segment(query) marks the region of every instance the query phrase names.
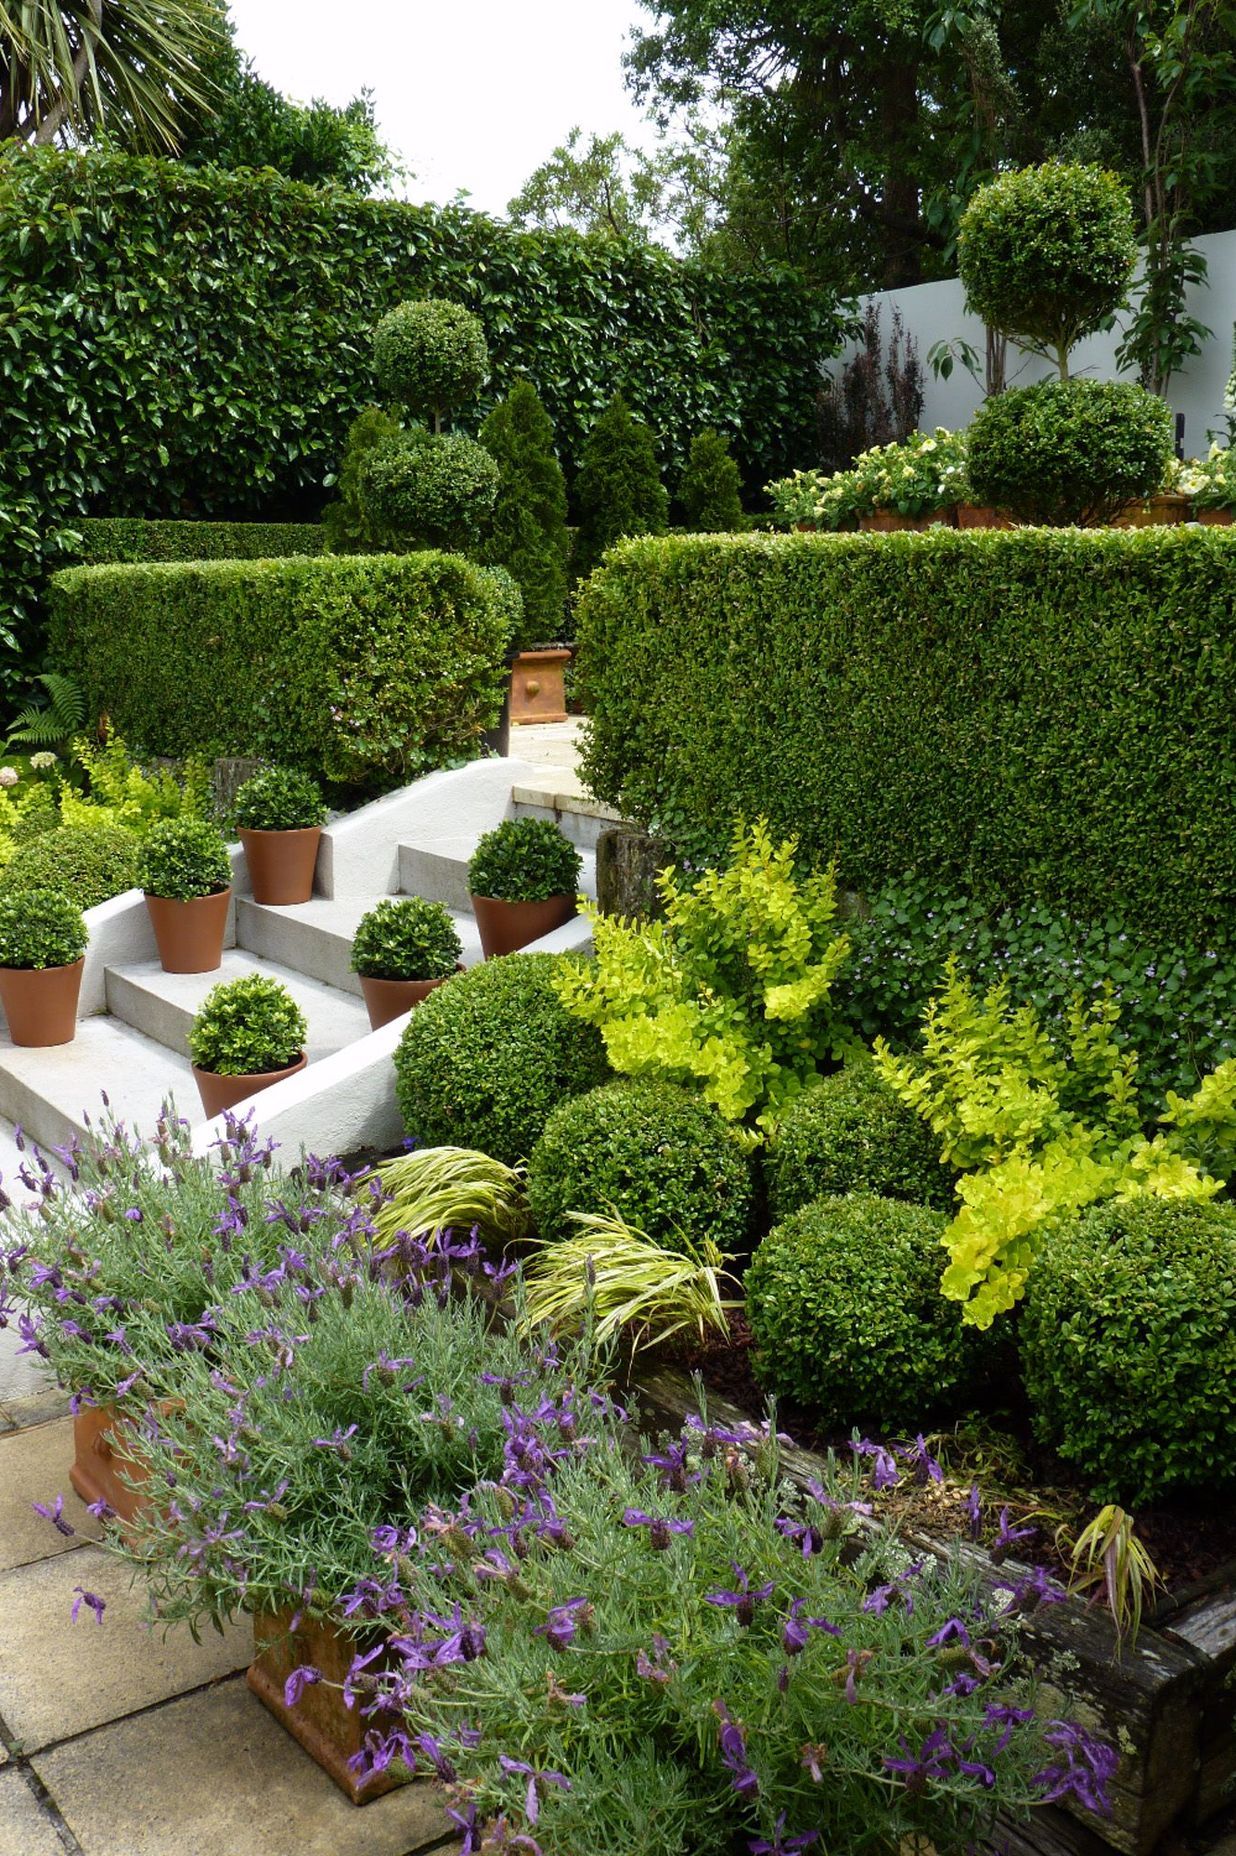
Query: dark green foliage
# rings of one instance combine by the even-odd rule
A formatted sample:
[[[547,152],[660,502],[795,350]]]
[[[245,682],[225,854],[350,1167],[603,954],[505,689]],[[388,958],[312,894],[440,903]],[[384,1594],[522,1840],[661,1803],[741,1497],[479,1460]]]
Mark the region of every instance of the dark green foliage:
[[[568,1014],[554,991],[553,977],[563,958],[546,954],[515,954],[486,962],[437,989],[411,1016],[395,1057],[397,1099],[408,1132],[419,1144],[472,1146],[511,1166],[530,1154],[554,1109],[566,1097],[581,1094],[606,1081],[609,1073],[599,1033]]]
[[[8,419],[0,472],[0,627],[16,627],[18,650],[38,655],[37,603],[48,572],[73,556],[75,519],[93,507],[153,516],[266,517],[317,512],[324,478],[339,465],[349,425],[372,397],[371,334],[376,319],[402,297],[442,291],[479,313],[490,341],[495,399],[520,375],[533,379],[554,422],[569,470],[595,417],[619,385],[639,408],[656,411],[674,464],[684,435],[705,421],[742,434],[742,468],[757,483],[812,459],[812,394],[819,360],[837,347],[840,325],[833,303],[783,274],[738,279],[658,252],[551,233],[520,233],[465,210],[371,201],[295,185],[272,175],[209,172],[106,153],[46,150],[17,152],[0,161],[0,366]]]
[[[563,472],[555,451],[553,426],[530,380],[521,380],[488,416],[478,436],[499,467],[499,484],[490,530],[480,555],[484,561],[507,568],[519,586],[525,614],[516,643],[520,646],[556,641],[562,634],[571,543],[567,523],[567,499]]]
[[[622,395],[616,394],[591,430],[583,449],[574,488],[579,520],[571,567],[577,576],[585,576],[599,563],[606,549],[623,536],[664,533],[668,519],[668,499],[660,474],[653,433],[644,422],[634,416]]]
[[[284,831],[308,829],[325,823],[326,811],[318,785],[310,776],[297,769],[271,766],[242,784],[236,795],[234,822],[238,828],[260,831]]]
[[[742,524],[741,473],[731,453],[729,438],[711,429],[705,429],[692,440],[688,460],[678,486],[678,500],[684,510],[687,528],[699,532],[723,532],[738,529]]]
[[[362,480],[370,458],[379,448],[400,437],[403,429],[397,416],[372,404],[365,408],[351,424],[336,478],[337,500],[327,505],[323,513],[322,527],[327,548],[337,553],[385,551],[396,548],[398,537],[386,528],[375,528],[373,514],[365,508],[362,496]]]
[[[128,517],[78,518],[72,526],[80,541],[66,550],[78,563],[86,565],[226,559],[258,559],[320,554],[323,549],[323,530],[319,524],[305,522],[209,521],[150,520]]]
[[[606,1085],[562,1104],[552,1113],[528,1163],[528,1194],[534,1223],[542,1238],[555,1239],[577,1234],[567,1215],[573,1211],[601,1214],[612,1210],[665,1249],[679,1252],[711,1239],[727,1255],[743,1250],[749,1238],[754,1203],[751,1166],[732,1130],[711,1107],[676,1085],[649,1081],[623,1081]]]
[[[301,1056],[307,1035],[306,1019],[290,992],[280,982],[255,972],[216,985],[207,996],[191,1025],[188,1041],[191,1059],[198,1069],[225,1076],[257,1076],[287,1068]]]
[[[782,1119],[766,1153],[765,1170],[771,1216],[779,1221],[817,1198],[867,1192],[948,1212],[955,1208],[951,1172],[939,1162],[939,1144],[923,1120],[902,1105],[868,1062],[857,1061],[796,1096]]]
[[[1121,305],[1136,262],[1137,247],[1129,195],[1122,178],[1095,166],[1050,162],[1042,166],[1004,173],[978,190],[963,213],[958,238],[958,262],[970,309],[998,332],[1055,357],[1064,373],[1070,347],[1101,326]]]
[[[140,846],[135,834],[116,826],[61,825],[42,832],[20,847],[0,876],[0,886],[6,891],[54,889],[70,898],[79,909],[90,908],[136,885]]]
[[[1139,1507],[1175,1490],[1210,1491],[1236,1482],[1236,1208],[1141,1196],[1092,1210],[1053,1229],[1035,1261],[1019,1331],[1023,1371],[1038,1433],[1091,1484],[1095,1499]]]
[[[441,299],[424,299],[399,302],[379,320],[373,334],[373,372],[380,391],[389,402],[401,405],[415,419],[433,420],[437,430],[446,415],[475,399],[486,377],[490,363],[483,325],[475,314],[458,303]]]
[[[557,826],[546,820],[519,818],[507,820],[481,837],[470,860],[468,870],[469,890],[474,895],[510,902],[536,902],[577,891],[581,864],[580,854]]]
[[[226,844],[217,828],[204,819],[184,817],[162,820],[154,826],[140,846],[135,880],[147,895],[173,900],[187,900],[220,892],[231,884],[231,868]]]
[[[7,737],[6,747],[15,745],[37,749],[61,749],[80,733],[86,722],[86,704],[81,688],[72,676],[55,672],[44,672],[33,680],[45,693],[44,699],[28,703],[13,718]]]
[[[262,754],[329,779],[391,785],[470,753],[500,712],[505,644],[514,623],[510,593],[488,573],[458,556],[423,554],[76,569],[58,577],[53,588],[52,653],[79,676],[93,712],[106,711],[121,734],[152,752]]]
[[[1047,382],[1011,390],[987,400],[975,416],[968,434],[967,472],[971,494],[977,503],[1007,510],[1025,521],[1056,525],[1102,523],[1129,501],[1150,495],[1161,485],[1174,448],[1174,414],[1165,401],[1132,384],[1077,380]]]
[[[390,535],[399,548],[439,548],[466,551],[474,548],[490,518],[498,488],[498,469],[486,448],[461,434],[432,435],[423,428],[412,428],[372,448],[358,470],[361,513],[369,533]]]
[[[89,937],[80,906],[58,888],[25,886],[10,895],[7,889],[0,896],[0,967],[33,970],[72,965],[84,955]]]
[[[355,935],[351,955],[351,970],[366,976],[394,980],[432,980],[446,978],[454,972],[462,952],[460,940],[449,913],[442,904],[417,897],[390,897],[382,899],[362,918]]]
[[[768,815],[773,833],[798,832],[806,859],[838,858],[842,886],[870,890],[911,870],[943,898],[968,889],[986,906],[1038,901],[1087,922],[1118,914],[1122,930],[1162,941],[1229,934],[1236,904],[1236,840],[1215,825],[1215,794],[1236,786],[1236,639],[1228,618],[1236,599],[1236,547],[1229,531],[1184,526],[1087,533],[1038,531],[864,535],[702,537],[631,541],[590,584],[581,603],[581,681],[590,727],[583,767],[595,793],[635,823],[653,822],[686,856],[721,855],[738,816]]]
[[[958,1308],[940,1295],[941,1241],[947,1218],[929,1209],[871,1195],[818,1199],[773,1228],[757,1248],[745,1277],[746,1309],[756,1343],[755,1368],[761,1383],[773,1394],[798,1400],[830,1424],[922,1428],[925,1418],[954,1404],[969,1373],[972,1346],[963,1333]]]
[[[882,886],[868,898],[868,915],[848,924],[853,949],[835,987],[839,1013],[868,1043],[879,1033],[903,1050],[917,1041],[926,1002],[942,988],[950,954],[981,993],[1007,976],[1015,1000],[1031,1004],[1050,1032],[1063,1031],[1069,1006],[1077,992],[1091,1000],[1109,986],[1121,1011],[1121,1036],[1139,1053],[1138,1078],[1144,1101],[1160,1103],[1169,1090],[1191,1095],[1202,1076],[1236,1054],[1236,950],[1193,941],[1164,945],[1128,933],[1119,914],[1111,912],[1086,925],[1037,903],[988,914],[972,896],[954,896],[918,879]]]

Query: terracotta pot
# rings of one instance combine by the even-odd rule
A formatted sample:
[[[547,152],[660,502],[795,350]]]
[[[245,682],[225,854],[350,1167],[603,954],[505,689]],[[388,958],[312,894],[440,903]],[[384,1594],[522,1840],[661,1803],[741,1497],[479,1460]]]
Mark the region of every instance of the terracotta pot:
[[[307,1054],[302,1052],[297,1061],[277,1071],[243,1076],[221,1075],[191,1066],[207,1119],[212,1119],[253,1095],[304,1069],[308,1063]]]
[[[1202,525],[1213,526],[1231,526],[1233,521],[1233,513],[1230,508],[1199,508],[1194,512],[1193,520]]]
[[[1125,505],[1113,519],[1111,525],[1118,528],[1152,526],[1181,523],[1189,518],[1190,499],[1178,493],[1167,493]]]
[[[574,894],[562,894],[537,902],[512,902],[472,895],[471,900],[485,959],[517,951],[570,920],[577,911]]]
[[[510,721],[512,725],[546,722],[561,722],[567,719],[564,684],[565,667],[572,653],[564,647],[520,652],[515,659],[511,673]]]
[[[73,1426],[75,1457],[68,1476],[75,1493],[86,1503],[105,1500],[122,1522],[133,1523],[147,1503],[142,1491],[130,1487],[122,1475],[138,1483],[146,1481],[149,1472],[132,1424],[112,1405],[84,1408],[75,1415]]]
[[[360,974],[359,979],[371,1026],[375,1030],[401,1016],[420,1004],[436,988],[446,983],[446,977],[432,980],[395,980]],[[457,966],[456,971],[463,972],[463,966]]]
[[[906,516],[897,511],[888,509],[878,509],[871,514],[859,517],[859,529],[863,532],[877,533],[907,531],[924,531],[934,526],[952,527],[956,525],[956,511],[950,507],[919,516]]]
[[[305,903],[311,898],[321,831],[320,826],[302,829],[278,831],[240,829],[238,835],[244,848],[254,901],[260,904],[284,906]]]
[[[0,996],[13,1045],[26,1047],[45,1047],[72,1043],[76,1033],[77,1009],[84,966],[84,957],[69,965],[42,969],[0,968]]]
[[[356,1806],[364,1804],[406,1782],[388,1770],[359,1783],[347,1760],[359,1751],[369,1724],[356,1709],[345,1707],[340,1687],[348,1673],[360,1640],[342,1633],[329,1620],[301,1617],[294,1632],[290,1628],[294,1615],[290,1608],[254,1615],[255,1659],[246,1676],[249,1688]],[[308,1665],[320,1671],[325,1681],[304,1688],[296,1704],[290,1708],[284,1700],[285,1682],[294,1669]]]
[[[992,507],[962,503],[958,505],[956,511],[957,528],[965,530],[984,529],[997,529],[1008,530],[1016,526],[1011,517]]]
[[[196,973],[213,971],[220,967],[232,890],[230,886],[216,893],[183,901],[146,895],[145,899],[163,970],[174,973]]]

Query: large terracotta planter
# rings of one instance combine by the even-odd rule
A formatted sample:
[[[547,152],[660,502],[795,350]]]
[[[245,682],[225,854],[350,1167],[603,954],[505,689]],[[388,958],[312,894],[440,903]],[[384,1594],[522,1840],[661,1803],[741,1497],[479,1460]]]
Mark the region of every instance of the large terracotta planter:
[[[515,952],[570,920],[576,912],[576,900],[574,894],[562,894],[537,902],[512,902],[472,895],[471,901],[485,958],[490,958]]]
[[[1214,508],[1198,508],[1194,513],[1192,519],[1201,525],[1214,526],[1231,526],[1233,521],[1233,511],[1229,508]]]
[[[122,1475],[139,1483],[145,1481],[149,1473],[131,1423],[112,1405],[82,1408],[74,1418],[73,1428],[75,1457],[68,1476],[74,1490],[85,1503],[105,1501],[123,1523],[133,1523],[146,1504],[141,1490],[132,1488]]]
[[[1125,505],[1113,519],[1111,525],[1118,528],[1152,526],[1181,523],[1189,519],[1191,506],[1189,498],[1178,493],[1166,493]]]
[[[303,1051],[297,1061],[284,1068],[273,1072],[239,1076],[222,1075],[192,1067],[204,1111],[208,1119],[212,1119],[253,1095],[303,1070],[309,1060]]]
[[[895,510],[880,509],[859,518],[859,527],[862,532],[877,533],[909,531],[921,532],[935,526],[952,527],[956,525],[956,512],[952,506],[920,516],[906,516]]]
[[[230,886],[216,893],[183,901],[146,895],[145,899],[163,969],[172,973],[195,973],[215,971],[221,964],[228,913],[232,892]]]
[[[298,830],[272,831],[240,829],[238,835],[243,846],[254,899],[257,903],[278,906],[301,904],[311,899],[321,831],[320,826]]]
[[[375,1030],[401,1016],[420,1004],[434,989],[445,984],[448,977],[430,980],[395,980],[360,974],[359,979],[371,1026]],[[457,967],[456,971],[463,971],[463,967]]]
[[[358,1708],[346,1708],[340,1688],[348,1673],[357,1648],[357,1638],[342,1634],[330,1621],[302,1616],[294,1633],[290,1628],[295,1613],[287,1609],[254,1616],[255,1659],[247,1674],[248,1687],[356,1806],[364,1804],[406,1782],[388,1770],[359,1783],[347,1760],[359,1751],[368,1725]],[[317,1669],[326,1680],[304,1688],[298,1701],[290,1708],[285,1701],[285,1682],[294,1669],[307,1666]]]
[[[0,995],[13,1044],[26,1047],[47,1047],[72,1042],[76,1033],[77,1009],[84,965],[84,958],[69,965],[42,969],[0,968]]]
[[[996,529],[1007,530],[1016,526],[1011,517],[1001,511],[991,507],[963,503],[958,505],[956,511],[957,528],[965,530],[984,529]]]
[[[567,717],[564,683],[565,666],[572,656],[568,648],[548,648],[539,650],[520,652],[515,659],[511,673],[510,720],[512,725],[565,721]]]

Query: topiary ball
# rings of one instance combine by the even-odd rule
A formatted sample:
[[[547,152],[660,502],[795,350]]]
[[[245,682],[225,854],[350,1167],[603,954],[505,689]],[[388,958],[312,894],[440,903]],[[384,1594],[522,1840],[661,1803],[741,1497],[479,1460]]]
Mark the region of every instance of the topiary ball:
[[[1236,1482],[1236,1207],[1143,1196],[1091,1210],[1053,1232],[1033,1264],[1019,1327],[1022,1368],[1037,1433],[1086,1479],[1096,1500],[1139,1506],[1173,1491],[1229,1486]]]
[[[380,319],[373,336],[373,361],[376,380],[383,397],[406,406],[416,417],[438,416],[473,399],[486,378],[489,356],[481,320],[461,305],[439,298],[402,301]]]
[[[1004,509],[1023,520],[1053,526],[1103,523],[1126,503],[1153,494],[1161,485],[1173,453],[1174,427],[1172,409],[1158,397],[1128,382],[1050,381],[1007,391],[988,400],[975,416],[969,431],[967,473],[974,501]]]
[[[65,825],[46,832],[20,847],[3,871],[0,881],[6,891],[54,888],[70,898],[80,910],[93,907],[137,885],[140,843],[134,834],[120,827]]]
[[[948,1212],[953,1204],[953,1173],[939,1161],[939,1144],[922,1118],[903,1105],[868,1062],[856,1063],[808,1088],[792,1101],[765,1153],[765,1172],[771,1217],[779,1221],[817,1198],[854,1192],[871,1193]]]
[[[554,992],[553,977],[569,957],[544,954],[515,954],[488,961],[438,989],[412,1014],[395,1056],[397,1100],[408,1132],[421,1145],[457,1145],[476,1148],[511,1166],[531,1154],[553,1110],[566,1097],[582,1094],[608,1079],[609,1070],[599,1032],[569,1014]]]
[[[974,1343],[962,1328],[958,1307],[944,1299],[940,1287],[944,1216],[929,1209],[871,1195],[820,1198],[775,1226],[758,1246],[745,1276],[746,1310],[756,1344],[754,1367],[760,1382],[776,1395],[792,1398],[815,1410],[826,1423],[921,1429],[929,1414],[951,1405],[972,1374]]]
[[[499,485],[499,468],[485,447],[462,435],[433,436],[424,431],[405,433],[374,448],[358,468],[360,502],[371,529],[399,537],[403,545],[465,550],[474,547],[492,512]]]
[[[731,1130],[714,1109],[675,1085],[653,1081],[619,1081],[568,1100],[553,1111],[529,1161],[527,1190],[534,1223],[543,1238],[556,1239],[576,1234],[567,1214],[576,1211],[601,1214],[611,1209],[666,1250],[682,1251],[709,1238],[728,1254],[746,1248],[754,1206],[751,1165]]]

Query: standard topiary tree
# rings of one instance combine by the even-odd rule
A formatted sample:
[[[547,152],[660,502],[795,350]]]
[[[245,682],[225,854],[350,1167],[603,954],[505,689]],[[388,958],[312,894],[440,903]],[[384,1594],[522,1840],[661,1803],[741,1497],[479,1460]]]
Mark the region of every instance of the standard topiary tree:
[[[1101,524],[1126,503],[1153,494],[1161,485],[1173,452],[1173,414],[1165,402],[1135,384],[1075,380],[1043,382],[989,399],[976,415],[969,432],[967,471],[971,494],[977,502],[1004,509],[1023,520],[1052,526]]]
[[[373,361],[375,377],[384,399],[404,406],[413,418],[431,423],[434,433],[440,433],[444,416],[473,399],[486,378],[490,359],[481,320],[462,306],[440,298],[403,301],[381,318],[373,334]]]
[[[1081,338],[1101,327],[1120,308],[1136,261],[1137,247],[1129,196],[1120,176],[1095,166],[1052,162],[1000,175],[975,193],[962,217],[958,240],[958,262],[969,308],[995,331],[1056,362],[1061,380],[1068,378],[1068,352]]]
[[[664,534],[668,520],[668,499],[657,462],[653,434],[646,424],[635,418],[619,392],[593,427],[584,446],[574,489],[579,517],[573,565],[581,578],[598,565],[606,549],[624,535]]]
[[[567,588],[567,564],[570,552],[565,479],[555,451],[553,426],[531,382],[521,379],[492,411],[480,430],[480,441],[497,464],[499,478],[491,528],[480,558],[489,564],[506,567],[518,584],[523,598],[524,620],[520,645],[554,641],[561,635]]]
[[[697,532],[728,532],[739,528],[742,522],[741,473],[730,452],[729,438],[711,428],[707,428],[693,438],[687,462],[678,486],[678,500],[684,511],[688,528]]]
[[[362,461],[358,473],[361,503],[370,532],[396,537],[402,547],[426,547],[465,552],[475,548],[492,513],[499,482],[498,466],[484,447],[461,434],[432,435],[423,428],[414,427],[374,447]]]
[[[765,1172],[771,1217],[778,1222],[819,1197],[864,1192],[947,1211],[954,1210],[953,1175],[939,1160],[939,1143],[923,1119],[903,1105],[869,1062],[856,1062],[794,1096],[766,1151]]]

